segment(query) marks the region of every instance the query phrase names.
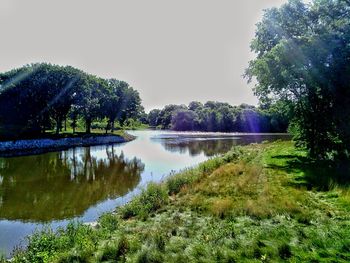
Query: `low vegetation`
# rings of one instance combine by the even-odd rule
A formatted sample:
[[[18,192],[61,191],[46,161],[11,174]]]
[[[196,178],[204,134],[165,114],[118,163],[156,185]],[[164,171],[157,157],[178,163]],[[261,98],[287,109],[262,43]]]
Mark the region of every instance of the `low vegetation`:
[[[319,172],[323,165],[307,162],[306,152],[295,148],[292,142],[275,142],[236,147],[223,156],[213,158],[192,169],[170,176],[162,184],[151,184],[137,197],[116,212],[103,215],[95,228],[73,221],[67,228],[54,232],[48,229],[34,234],[29,239],[28,249],[14,251],[13,262],[283,262],[348,262],[350,258],[350,190],[348,183],[336,168],[327,167],[327,174]]]

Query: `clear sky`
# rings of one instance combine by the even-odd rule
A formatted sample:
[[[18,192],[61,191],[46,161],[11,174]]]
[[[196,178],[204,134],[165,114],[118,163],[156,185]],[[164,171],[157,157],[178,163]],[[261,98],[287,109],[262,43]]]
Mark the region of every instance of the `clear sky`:
[[[32,62],[47,62],[78,67],[89,73],[108,78],[112,77],[126,81],[140,92],[146,111],[172,103],[179,104],[195,100],[202,101],[213,100],[238,104],[243,103],[256,104],[257,100],[253,95],[251,88],[242,77],[248,62],[253,56],[250,51],[249,44],[254,35],[255,25],[261,18],[263,9],[279,5],[286,0],[117,0],[33,0],[29,1],[15,0],[0,0],[0,72]]]

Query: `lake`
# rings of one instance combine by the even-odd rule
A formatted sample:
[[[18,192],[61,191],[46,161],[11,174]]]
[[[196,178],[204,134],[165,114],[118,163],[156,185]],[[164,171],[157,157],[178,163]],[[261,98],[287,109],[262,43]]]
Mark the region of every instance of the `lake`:
[[[0,158],[0,251],[8,256],[15,246],[22,246],[26,244],[26,236],[46,225],[55,228],[66,225],[70,220],[78,220],[84,222],[96,221],[101,213],[113,210],[117,207],[127,202],[151,181],[159,182],[171,173],[197,164],[215,155],[225,153],[236,145],[242,145],[266,140],[289,139],[289,135],[281,134],[198,133],[145,130],[128,132],[138,137],[134,141],[121,144],[73,148],[68,150],[59,151],[27,156]]]

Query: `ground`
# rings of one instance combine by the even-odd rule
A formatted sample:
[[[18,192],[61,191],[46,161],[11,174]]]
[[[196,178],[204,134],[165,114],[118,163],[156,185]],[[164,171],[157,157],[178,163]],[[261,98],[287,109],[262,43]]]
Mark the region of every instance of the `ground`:
[[[257,144],[235,148],[223,156],[211,159],[195,168],[170,176],[162,184],[152,184],[138,197],[114,213],[105,214],[100,219],[96,228],[78,223],[71,223],[67,229],[54,233],[49,230],[33,235],[30,240],[28,249],[15,251],[14,262],[286,262],[350,262],[350,189],[346,179],[327,164],[310,161],[303,150],[295,148],[293,142],[280,142]]]

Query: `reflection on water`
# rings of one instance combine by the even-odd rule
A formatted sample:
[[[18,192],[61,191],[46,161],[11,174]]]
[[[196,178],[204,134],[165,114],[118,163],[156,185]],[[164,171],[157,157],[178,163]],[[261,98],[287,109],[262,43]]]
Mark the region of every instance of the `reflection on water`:
[[[0,159],[0,219],[42,222],[76,217],[80,215],[92,205],[109,198],[115,198],[126,194],[137,186],[140,180],[140,175],[144,168],[140,160],[135,158],[129,160],[124,157],[123,153],[116,154],[113,147],[106,147],[105,159],[92,155],[90,147],[58,152],[54,152],[40,155]]]
[[[197,164],[216,154],[226,152],[234,145],[286,138],[286,136],[266,135],[221,134],[215,133],[189,133],[158,131],[133,131],[133,135],[137,136],[136,140],[123,144],[83,147],[62,151],[11,158],[0,158],[0,254],[3,250],[8,255],[14,247],[24,240],[25,236],[49,223],[53,228],[64,226],[73,218],[85,222],[96,220],[101,213],[112,210],[128,201],[139,192],[141,187],[152,181],[158,182],[171,172],[180,170]]]
[[[169,133],[169,134],[158,136],[151,138],[155,141],[159,141],[167,151],[183,153],[184,154],[188,152],[190,156],[194,156],[198,155],[203,154],[208,157],[228,152],[232,147],[239,145],[246,145],[252,143],[259,143],[265,141],[271,141],[279,139],[282,140],[290,139],[289,135],[281,134],[273,134],[275,135],[267,134],[221,134],[219,135],[215,133],[201,133],[197,134],[193,133],[179,133],[173,134]]]

